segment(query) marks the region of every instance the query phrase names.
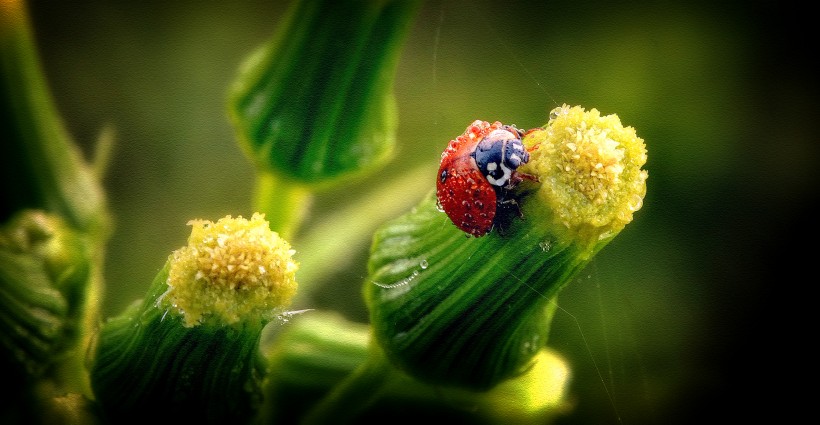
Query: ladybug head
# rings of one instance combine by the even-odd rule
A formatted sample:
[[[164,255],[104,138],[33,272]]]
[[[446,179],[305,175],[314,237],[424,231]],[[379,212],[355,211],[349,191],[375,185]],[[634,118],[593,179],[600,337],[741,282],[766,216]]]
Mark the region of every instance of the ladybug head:
[[[529,161],[529,154],[524,147],[521,141],[519,132],[514,128],[510,128],[514,131],[503,129],[494,130],[478,143],[471,155],[475,160],[477,166],[490,184],[498,188],[506,186],[513,181],[512,177],[518,167]]]

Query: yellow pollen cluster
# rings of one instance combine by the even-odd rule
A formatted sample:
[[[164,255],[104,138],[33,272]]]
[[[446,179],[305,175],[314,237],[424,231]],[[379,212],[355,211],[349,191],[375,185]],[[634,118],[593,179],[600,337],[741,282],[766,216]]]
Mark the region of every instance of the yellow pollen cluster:
[[[623,149],[619,147],[619,143],[607,137],[607,131],[595,128],[591,130],[587,128],[586,122],[582,121],[578,128],[566,128],[567,143],[558,147],[560,160],[556,165],[562,173],[560,175],[565,184],[574,188],[589,199],[591,203],[600,204],[605,202],[610,193],[610,189],[618,183],[619,177],[624,168],[620,163],[624,155]]]
[[[632,127],[624,127],[616,115],[601,116],[597,109],[586,111],[579,106],[571,107],[564,105],[550,112],[550,120],[544,128],[531,131],[523,141],[531,151],[530,162],[520,170],[537,175],[542,183],[538,195],[554,213],[554,219],[575,235],[594,241],[614,235],[632,220],[633,213],[641,208],[646,189],[647,171],[641,168],[648,159],[643,139],[639,138]]]
[[[263,214],[255,213],[250,220],[228,216],[214,222],[203,220],[191,220],[192,231],[187,245],[175,251],[172,255],[167,283],[169,288],[160,299],[164,307],[175,310],[183,317],[186,326],[193,326],[212,319],[218,323],[231,324],[246,320],[270,320],[275,313],[288,305],[296,292],[295,273],[298,267],[292,257],[294,253],[289,244],[269,229],[269,225]]]

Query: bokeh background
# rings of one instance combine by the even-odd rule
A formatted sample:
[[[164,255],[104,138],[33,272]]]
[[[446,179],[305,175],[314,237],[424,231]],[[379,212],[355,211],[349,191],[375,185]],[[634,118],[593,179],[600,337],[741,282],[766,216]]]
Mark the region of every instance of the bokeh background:
[[[631,424],[686,423],[692,420],[786,418],[795,412],[801,393],[792,384],[811,368],[802,346],[812,335],[799,330],[811,322],[802,303],[808,299],[810,278],[794,278],[811,260],[818,231],[808,208],[816,198],[818,146],[814,128],[818,117],[813,42],[801,36],[804,11],[761,2],[605,1],[556,2],[435,0],[425,3],[404,45],[395,81],[400,121],[396,156],[385,169],[366,179],[316,196],[305,227],[320,226],[323,218],[419,167],[428,167],[431,189],[441,149],[473,119],[498,120],[527,128],[545,124],[549,109],[564,103],[618,114],[624,124],[634,126],[647,145],[649,178],[644,206],[617,239],[602,251],[583,275],[561,294],[550,342],[572,365],[575,409],[558,423]],[[170,252],[186,242],[189,218],[217,219],[227,214],[249,216],[254,171],[236,144],[226,113],[226,92],[245,56],[274,33],[288,2],[30,1],[29,5],[46,74],[68,128],[89,156],[103,127],[115,129],[116,141],[105,184],[117,226],[108,247],[104,314],[113,316],[142,294]],[[367,320],[359,290],[366,275],[367,240],[350,243],[350,254],[312,299],[312,308],[335,308],[354,320]],[[423,191],[385,195],[385,203],[422,197]]]

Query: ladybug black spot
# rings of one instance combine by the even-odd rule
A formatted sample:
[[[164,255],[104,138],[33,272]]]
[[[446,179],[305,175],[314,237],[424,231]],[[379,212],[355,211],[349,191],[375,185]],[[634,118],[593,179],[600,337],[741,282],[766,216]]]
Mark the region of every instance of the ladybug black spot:
[[[446,168],[445,170],[442,170],[440,176],[440,180],[443,184],[444,183],[448,175]]]

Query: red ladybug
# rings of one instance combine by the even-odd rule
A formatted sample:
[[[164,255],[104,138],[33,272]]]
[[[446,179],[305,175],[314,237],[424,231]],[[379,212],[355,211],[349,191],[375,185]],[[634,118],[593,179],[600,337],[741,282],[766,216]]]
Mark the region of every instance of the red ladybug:
[[[450,142],[442,154],[437,180],[437,201],[439,208],[443,210],[457,227],[469,235],[480,237],[488,233],[493,227],[499,206],[516,201],[508,198],[508,192],[524,179],[535,180],[535,177],[516,171],[519,166],[529,161],[529,154],[521,142],[524,132],[510,125],[505,125],[497,121],[491,124],[487,121],[475,120],[462,134]]]

